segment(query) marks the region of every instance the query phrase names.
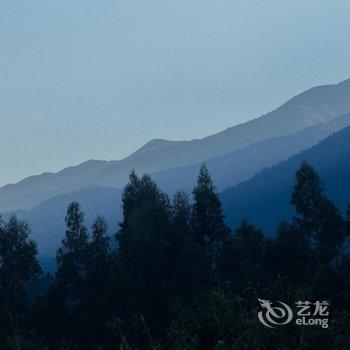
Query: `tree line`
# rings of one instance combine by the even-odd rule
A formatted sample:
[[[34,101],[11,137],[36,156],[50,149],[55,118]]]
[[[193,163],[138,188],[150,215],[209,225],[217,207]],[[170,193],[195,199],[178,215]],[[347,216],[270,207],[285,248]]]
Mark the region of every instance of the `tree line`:
[[[56,254],[57,272],[53,275],[43,273],[38,263],[36,244],[30,240],[28,225],[13,215],[6,222],[0,221],[0,350],[89,349],[270,349],[350,349],[350,256],[347,251],[347,238],[350,233],[350,207],[345,217],[325,195],[322,182],[316,170],[305,161],[297,171],[291,201],[295,209],[295,215],[291,222],[281,222],[275,234],[268,236],[245,219],[238,228],[233,230],[226,226],[219,197],[204,163],[201,167],[192,198],[182,192],[176,193],[172,201],[159,188],[149,175],[139,177],[132,171],[122,197],[123,219],[114,237],[109,237],[107,225],[103,217],[98,216],[89,231],[84,222],[84,215],[78,203],[74,202],[67,207],[65,236]],[[260,309],[258,299],[281,300],[292,305],[298,300],[327,300],[330,304],[330,328],[301,327],[291,324],[270,329],[260,323],[256,315]]]

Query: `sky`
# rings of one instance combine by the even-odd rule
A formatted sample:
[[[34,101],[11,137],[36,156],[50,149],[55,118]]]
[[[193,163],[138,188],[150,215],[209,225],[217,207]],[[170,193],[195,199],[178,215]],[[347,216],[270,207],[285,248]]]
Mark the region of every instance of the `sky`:
[[[200,138],[259,116],[275,108],[293,96],[313,86],[339,82],[350,77],[350,2],[346,0],[150,0],[49,0],[0,0],[0,185],[15,182],[27,176],[49,171],[56,171],[89,159],[121,159],[155,137],[174,140]]]

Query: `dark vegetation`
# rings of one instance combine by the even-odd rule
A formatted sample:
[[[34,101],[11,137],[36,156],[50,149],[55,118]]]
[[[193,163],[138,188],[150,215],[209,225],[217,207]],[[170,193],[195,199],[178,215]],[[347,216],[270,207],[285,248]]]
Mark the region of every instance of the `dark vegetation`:
[[[233,232],[226,226],[220,202],[205,165],[201,167],[192,200],[179,191],[171,202],[148,175],[139,178],[133,171],[123,194],[123,219],[116,234],[117,249],[111,249],[113,239],[108,238],[106,223],[102,217],[97,217],[90,231],[84,224],[84,215],[78,203],[74,202],[69,205],[66,216],[66,235],[56,256],[58,268],[55,276],[42,273],[38,264],[36,246],[29,239],[29,227],[14,216],[0,226],[0,350],[37,349],[228,349],[350,349],[350,257],[343,248],[350,230],[349,212],[345,218],[325,195],[321,180],[313,167],[304,161],[298,169],[291,199],[296,214],[291,222],[282,222],[275,237],[266,236],[246,219]],[[260,309],[258,298],[283,301],[292,305],[298,300],[328,300],[330,304],[330,326],[327,330],[319,327],[298,327],[292,324],[270,330],[258,322],[257,313]]]
[[[326,186],[325,193],[342,211],[346,212],[350,195],[350,183],[349,179],[350,169],[350,126],[331,135],[314,146],[270,168],[266,168],[247,181],[241,183],[224,191],[220,195],[225,214],[227,224],[232,227],[238,226],[242,217],[248,217],[253,224],[261,228],[268,234],[273,234],[281,220],[291,220],[295,210],[289,199],[294,183],[294,175],[301,163],[305,160],[315,167]]]

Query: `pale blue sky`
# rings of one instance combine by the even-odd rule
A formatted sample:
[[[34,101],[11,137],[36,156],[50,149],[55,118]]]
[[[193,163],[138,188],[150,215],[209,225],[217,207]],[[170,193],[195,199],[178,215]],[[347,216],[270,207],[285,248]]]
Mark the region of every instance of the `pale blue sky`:
[[[55,171],[88,159],[119,159],[153,138],[182,139],[199,138],[260,115],[276,107],[292,96],[315,85],[338,82],[350,77],[350,1],[344,0],[195,0],[93,0],[0,0],[0,152],[1,158],[0,185],[18,180],[26,176],[47,171]]]

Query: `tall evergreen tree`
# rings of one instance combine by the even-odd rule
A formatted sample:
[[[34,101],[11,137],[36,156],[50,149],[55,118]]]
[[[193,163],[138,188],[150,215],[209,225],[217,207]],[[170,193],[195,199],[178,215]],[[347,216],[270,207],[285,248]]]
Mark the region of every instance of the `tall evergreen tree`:
[[[225,224],[220,201],[205,163],[203,163],[200,168],[199,174],[197,180],[197,184],[193,191],[194,202],[191,221],[194,239],[205,248],[206,251],[211,260],[213,268],[214,267],[223,243],[228,237],[230,230]]]
[[[86,265],[86,275],[84,280],[79,308],[77,309],[75,318],[79,329],[77,333],[85,335],[78,340],[82,349],[103,344],[106,336],[106,331],[108,322],[112,316],[111,307],[111,302],[108,297],[109,293],[109,278],[111,262],[111,256],[108,233],[107,235],[108,226],[105,220],[102,216],[98,216],[94,221],[92,227],[92,238],[88,245],[88,255]]]
[[[92,240],[90,244],[89,252],[89,256],[91,263],[90,262],[91,267],[100,268],[104,270],[104,268],[108,263],[110,255],[110,249],[108,233],[108,226],[105,220],[102,216],[98,216],[93,223],[92,228]]]
[[[73,301],[76,296],[77,298],[83,282],[86,276],[89,253],[88,246],[88,232],[86,227],[84,224],[84,214],[80,209],[80,204],[76,202],[73,202],[68,206],[65,220],[67,228],[64,239],[62,241],[62,246],[58,249],[56,257],[58,266],[57,277],[58,281],[62,281],[67,287],[67,291]]]
[[[58,269],[56,275],[55,282],[47,294],[47,298],[41,303],[41,309],[48,308],[53,312],[45,314],[41,321],[46,332],[48,332],[54,343],[58,343],[54,338],[59,337],[74,340],[79,344],[84,340],[84,334],[80,332],[80,321],[78,315],[79,314],[86,281],[89,258],[89,251],[88,232],[84,222],[84,213],[81,211],[79,203],[73,202],[68,206],[65,220],[67,229],[61,246],[57,252],[56,257]]]
[[[295,222],[303,232],[308,239],[312,239],[315,231],[316,231],[319,224],[318,220],[320,207],[323,200],[324,189],[320,178],[315,168],[311,166],[308,162],[304,161],[300,166],[295,175],[296,183],[292,193],[291,202],[295,207],[297,215],[294,219]]]
[[[40,268],[36,258],[37,250],[36,246],[33,242],[29,240],[29,229],[26,223],[17,219],[14,214],[5,225],[0,219],[0,341],[6,350],[6,342],[11,342],[11,349],[18,350],[23,348],[25,333],[28,329],[28,318],[29,305],[26,290],[27,284],[35,279],[40,273]]]
[[[117,237],[119,244],[119,254],[121,262],[130,278],[131,286],[130,293],[135,297],[131,306],[136,318],[146,324],[151,334],[156,335],[164,331],[164,325],[167,321],[172,295],[172,291],[169,284],[172,277],[169,271],[168,257],[171,248],[170,243],[171,237],[170,224],[171,208],[168,196],[161,192],[156,184],[147,174],[140,179],[133,171],[130,175],[130,182],[126,185],[123,195],[123,218]],[[144,336],[142,341],[149,341]],[[153,305],[157,305],[156,310]]]
[[[194,296],[204,288],[208,287],[209,264],[202,246],[193,240],[190,223],[191,215],[191,208],[187,194],[183,192],[178,192],[174,195],[172,209],[170,252],[168,256],[169,269],[173,279],[171,288],[174,294],[174,302],[187,303],[192,300]]]
[[[331,202],[328,198],[324,198],[321,203],[320,208],[320,213],[318,221],[319,223],[319,227],[317,231],[315,236],[316,240],[316,250],[318,254],[318,258],[325,263],[330,262],[334,258],[336,258],[343,253],[343,247],[344,239],[346,235],[346,223],[343,219],[338,209],[333,202]]]
[[[337,208],[324,194],[324,189],[320,178],[316,170],[308,163],[304,161],[301,165],[296,174],[296,182],[294,190],[292,194],[291,202],[295,207],[297,215],[295,216],[294,221],[297,231],[306,237],[320,260],[325,263],[329,262],[340,253],[344,238],[345,232],[345,224]]]

